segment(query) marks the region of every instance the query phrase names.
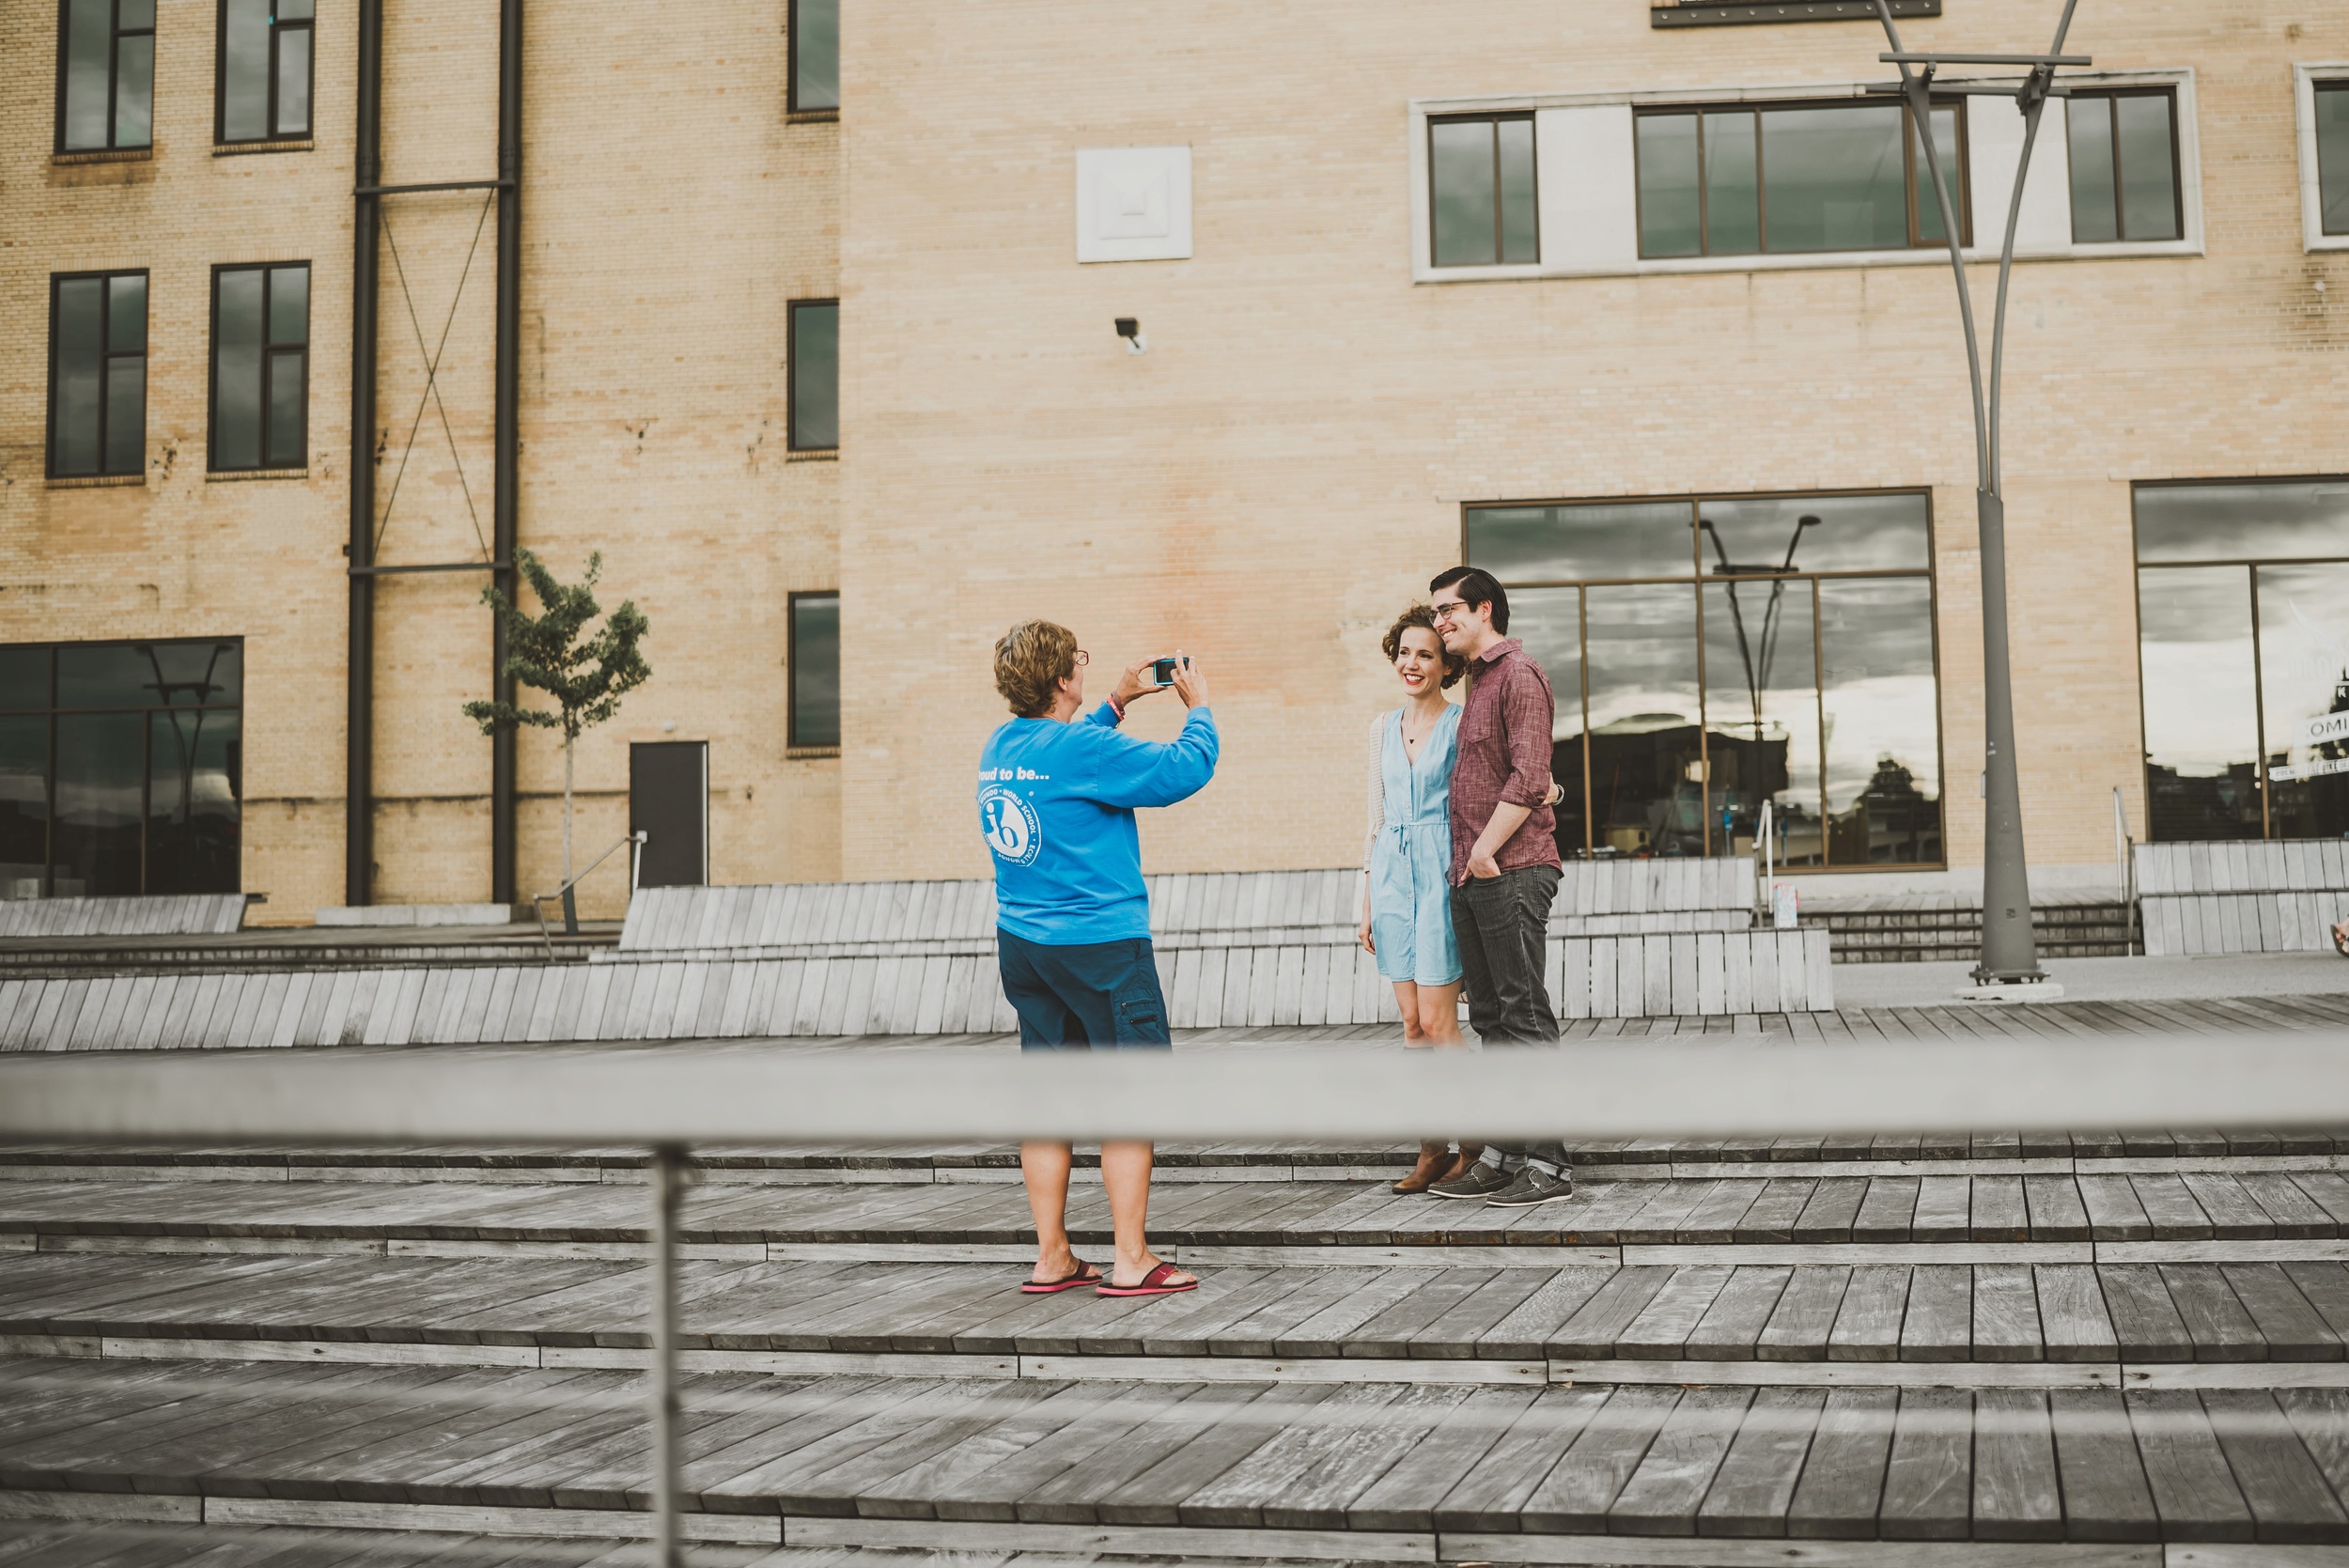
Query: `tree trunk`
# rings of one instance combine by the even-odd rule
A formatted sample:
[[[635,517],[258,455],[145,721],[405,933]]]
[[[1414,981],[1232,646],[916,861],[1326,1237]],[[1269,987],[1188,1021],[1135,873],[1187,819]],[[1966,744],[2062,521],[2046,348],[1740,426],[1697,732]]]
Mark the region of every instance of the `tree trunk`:
[[[563,886],[568,888],[573,877],[573,783],[574,737],[567,732],[565,741],[565,787],[562,845]]]

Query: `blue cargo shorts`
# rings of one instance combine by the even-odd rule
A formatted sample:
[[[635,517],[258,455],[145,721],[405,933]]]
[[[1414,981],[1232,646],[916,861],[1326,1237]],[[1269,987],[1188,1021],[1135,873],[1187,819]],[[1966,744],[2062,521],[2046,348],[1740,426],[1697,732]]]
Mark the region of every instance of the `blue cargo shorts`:
[[[1050,945],[1033,942],[998,928],[999,965],[1003,993],[1019,1016],[1022,1049],[1145,1048],[1172,1048],[1167,1015],[1150,940],[1142,939],[1077,945]]]

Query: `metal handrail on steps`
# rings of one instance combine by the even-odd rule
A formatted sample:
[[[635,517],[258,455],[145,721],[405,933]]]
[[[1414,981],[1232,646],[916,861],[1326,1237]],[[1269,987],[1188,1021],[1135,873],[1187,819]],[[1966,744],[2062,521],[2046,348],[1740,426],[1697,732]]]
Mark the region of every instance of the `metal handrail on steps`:
[[[531,902],[548,956],[552,956],[552,935],[544,915],[544,903],[558,898],[562,903],[566,934],[572,937],[579,933],[574,892],[576,885],[623,846],[631,846],[630,861],[630,894],[631,901],[637,890],[640,865],[639,849],[649,839],[648,831],[639,830],[623,836],[599,854],[583,869],[553,892],[535,894]]]

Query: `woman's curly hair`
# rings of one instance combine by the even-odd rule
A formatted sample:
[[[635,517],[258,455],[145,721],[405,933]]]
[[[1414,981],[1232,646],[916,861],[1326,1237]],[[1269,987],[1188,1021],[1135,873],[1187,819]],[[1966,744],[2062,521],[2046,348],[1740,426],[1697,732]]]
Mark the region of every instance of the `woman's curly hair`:
[[[1050,621],[1033,620],[1015,624],[994,648],[994,675],[996,688],[1007,702],[1015,717],[1040,718],[1050,712],[1059,681],[1074,674],[1078,641],[1069,629]]]
[[[1381,647],[1391,664],[1400,654],[1402,634],[1414,628],[1424,629],[1436,635],[1443,671],[1439,683],[1440,689],[1449,689],[1462,677],[1466,669],[1466,661],[1444,647],[1440,633],[1437,631],[1432,607],[1423,603],[1414,603],[1398,616],[1383,635]]]

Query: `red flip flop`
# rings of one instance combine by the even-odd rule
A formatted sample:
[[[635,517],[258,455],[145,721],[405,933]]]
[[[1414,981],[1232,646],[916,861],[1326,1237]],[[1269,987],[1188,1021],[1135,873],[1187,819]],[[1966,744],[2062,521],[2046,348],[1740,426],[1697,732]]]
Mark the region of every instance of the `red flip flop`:
[[[1038,1295],[1054,1294],[1087,1284],[1099,1284],[1105,1279],[1096,1267],[1079,1260],[1072,1273],[1062,1279],[1050,1281],[1030,1281],[1020,1286],[1020,1294]]]
[[[1198,1281],[1193,1280],[1178,1283],[1170,1283],[1169,1280],[1176,1271],[1174,1265],[1160,1262],[1138,1284],[1122,1287],[1105,1280],[1097,1287],[1097,1296],[1114,1297],[1151,1296],[1187,1292],[1197,1288]]]

